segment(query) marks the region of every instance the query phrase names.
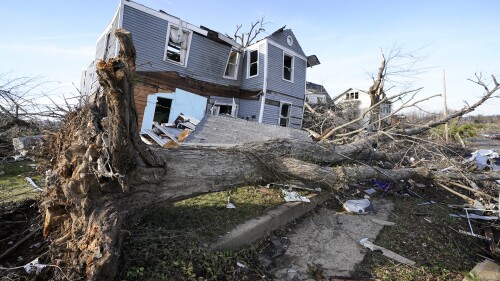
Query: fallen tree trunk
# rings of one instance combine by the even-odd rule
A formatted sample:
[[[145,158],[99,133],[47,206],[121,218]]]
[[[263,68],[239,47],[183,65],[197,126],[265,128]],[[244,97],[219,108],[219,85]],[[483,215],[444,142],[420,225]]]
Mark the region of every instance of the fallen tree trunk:
[[[135,69],[135,53],[130,34],[123,30],[116,30],[121,46],[118,58],[96,64],[104,95],[96,102],[68,116],[64,126],[52,141],[53,169],[48,172],[48,180],[41,207],[44,214],[44,227],[43,234],[51,239],[50,257],[64,272],[54,271],[54,279],[112,280],[116,277],[120,259],[121,245],[125,231],[145,210],[154,204],[194,196],[198,194],[222,190],[232,187],[265,182],[294,179],[315,183],[332,191],[342,188],[348,183],[364,179],[381,178],[395,181],[415,177],[434,177],[432,173],[423,168],[388,170],[365,165],[337,166],[331,165],[351,163],[357,159],[366,159],[378,157],[373,148],[378,136],[339,146],[285,140],[259,143],[227,148],[215,147],[194,147],[169,150],[145,146],[140,140],[137,129],[137,117],[133,97],[133,76]]]

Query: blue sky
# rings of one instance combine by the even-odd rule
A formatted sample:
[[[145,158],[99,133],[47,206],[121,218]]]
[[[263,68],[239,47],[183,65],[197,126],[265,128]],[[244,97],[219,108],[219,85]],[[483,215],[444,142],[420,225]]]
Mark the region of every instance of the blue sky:
[[[459,109],[467,102],[471,103],[483,93],[482,88],[466,80],[473,77],[475,72],[482,72],[485,77],[495,73],[500,81],[500,1],[493,0],[473,1],[360,1],[264,1],[256,0],[248,2],[227,1],[149,0],[136,0],[140,3],[155,9],[160,9],[198,26],[203,25],[223,33],[231,34],[239,23],[247,24],[265,14],[267,29],[268,34],[285,25],[293,30],[306,55],[316,54],[322,63],[308,71],[308,80],[325,86],[331,95],[336,95],[351,87],[367,90],[370,84],[369,74],[376,71],[380,61],[380,48],[386,50],[395,44],[407,51],[421,49],[418,54],[427,58],[419,65],[427,70],[415,78],[414,87],[424,87],[420,97],[438,94],[443,91],[442,71],[446,70],[447,90],[450,108]],[[55,0],[37,1],[33,0],[15,1],[1,0],[0,17],[0,73],[10,72],[11,76],[44,76],[47,81],[54,81],[45,86],[58,89],[53,93],[74,91],[73,83],[79,86],[80,72],[93,58],[96,40],[110,21],[118,5],[118,0]],[[500,98],[490,101],[476,112],[482,114],[499,114]],[[424,104],[424,108],[435,111],[442,109],[442,100],[438,98]]]

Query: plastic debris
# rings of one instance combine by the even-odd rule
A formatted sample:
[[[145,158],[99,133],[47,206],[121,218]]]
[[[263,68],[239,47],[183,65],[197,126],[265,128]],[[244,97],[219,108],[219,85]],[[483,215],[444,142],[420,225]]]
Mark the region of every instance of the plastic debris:
[[[391,182],[382,181],[382,180],[373,179],[374,182],[377,187],[381,189],[385,192],[389,191],[389,190],[391,186]]]
[[[236,263],[238,267],[243,268],[247,268],[247,266],[245,264],[238,262]]]
[[[36,259],[32,261],[24,266],[25,271],[29,274],[35,273],[36,271],[37,275],[41,270],[47,266],[47,265],[39,263],[38,258],[36,258]]]
[[[489,168],[493,170],[500,170],[500,156],[496,150],[486,149],[480,149],[472,153],[472,156],[468,159],[465,161],[468,162],[475,161],[479,169],[484,169],[488,167]]]
[[[374,188],[372,188],[364,190],[365,193],[369,195],[371,195],[377,192],[376,191]]]
[[[25,177],[26,181],[32,185],[36,191],[42,192],[44,190],[42,189],[29,177]]]
[[[299,195],[297,192],[293,191],[289,191],[282,189],[281,191],[284,197],[284,200],[287,202],[310,202],[310,200],[306,197]]]
[[[415,262],[408,259],[394,252],[380,246],[376,245],[369,241],[368,242],[368,238],[364,238],[359,241],[360,244],[369,249],[373,251],[381,251],[384,256],[388,257],[397,261],[401,263],[407,264],[412,266],[415,265]]]
[[[229,209],[234,209],[236,208],[235,205],[230,202],[230,196],[228,196],[227,201],[227,203],[226,208]]]
[[[500,219],[496,216],[482,216],[474,214],[463,215],[449,214],[449,216],[453,217],[457,217],[473,219],[477,219],[491,221],[497,220]]]
[[[362,214],[368,214],[369,212],[373,212],[374,210],[373,204],[367,199],[360,199],[358,200],[347,200],[343,205],[344,209],[349,212],[353,213]]]

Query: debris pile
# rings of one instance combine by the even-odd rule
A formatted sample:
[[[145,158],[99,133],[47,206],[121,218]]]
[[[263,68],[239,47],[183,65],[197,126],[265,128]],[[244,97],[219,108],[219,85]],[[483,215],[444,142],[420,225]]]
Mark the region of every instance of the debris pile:
[[[168,148],[173,148],[179,146],[179,142],[180,143],[184,142],[191,132],[195,130],[200,121],[196,118],[187,116],[181,113],[175,120],[174,123],[168,123],[160,124],[154,121],[152,129],[142,129],[140,133],[141,138],[146,144],[152,145],[155,143],[163,147]]]

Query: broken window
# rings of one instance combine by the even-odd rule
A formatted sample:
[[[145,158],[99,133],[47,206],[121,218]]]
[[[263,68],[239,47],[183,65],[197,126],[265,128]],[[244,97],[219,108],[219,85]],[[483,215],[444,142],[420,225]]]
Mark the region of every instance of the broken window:
[[[167,45],[165,51],[165,60],[179,64],[185,67],[185,63],[187,60],[188,50],[191,32],[183,29],[177,26],[169,24],[169,27],[167,37]]]
[[[289,54],[284,53],[283,58],[283,79],[288,81],[292,81],[293,83],[293,56],[287,55]]]
[[[259,58],[258,50],[252,50],[254,51],[250,51],[249,55],[248,72],[248,78],[253,77],[258,75],[258,56]]]
[[[172,99],[160,98],[158,96],[157,100],[153,119],[153,122],[157,122],[160,124],[164,123],[168,123],[169,119],[170,111],[172,103]]]
[[[214,115],[222,115],[233,116],[234,118],[237,109],[237,105],[223,104],[216,104],[212,106],[211,110],[211,114]]]
[[[279,125],[284,127],[288,127],[290,119],[291,105],[290,103],[281,103],[280,106],[280,112],[279,121]]]
[[[237,77],[238,68],[239,58],[239,53],[237,50],[233,49],[232,49],[229,56],[225,72],[224,77],[234,79],[238,78]]]

